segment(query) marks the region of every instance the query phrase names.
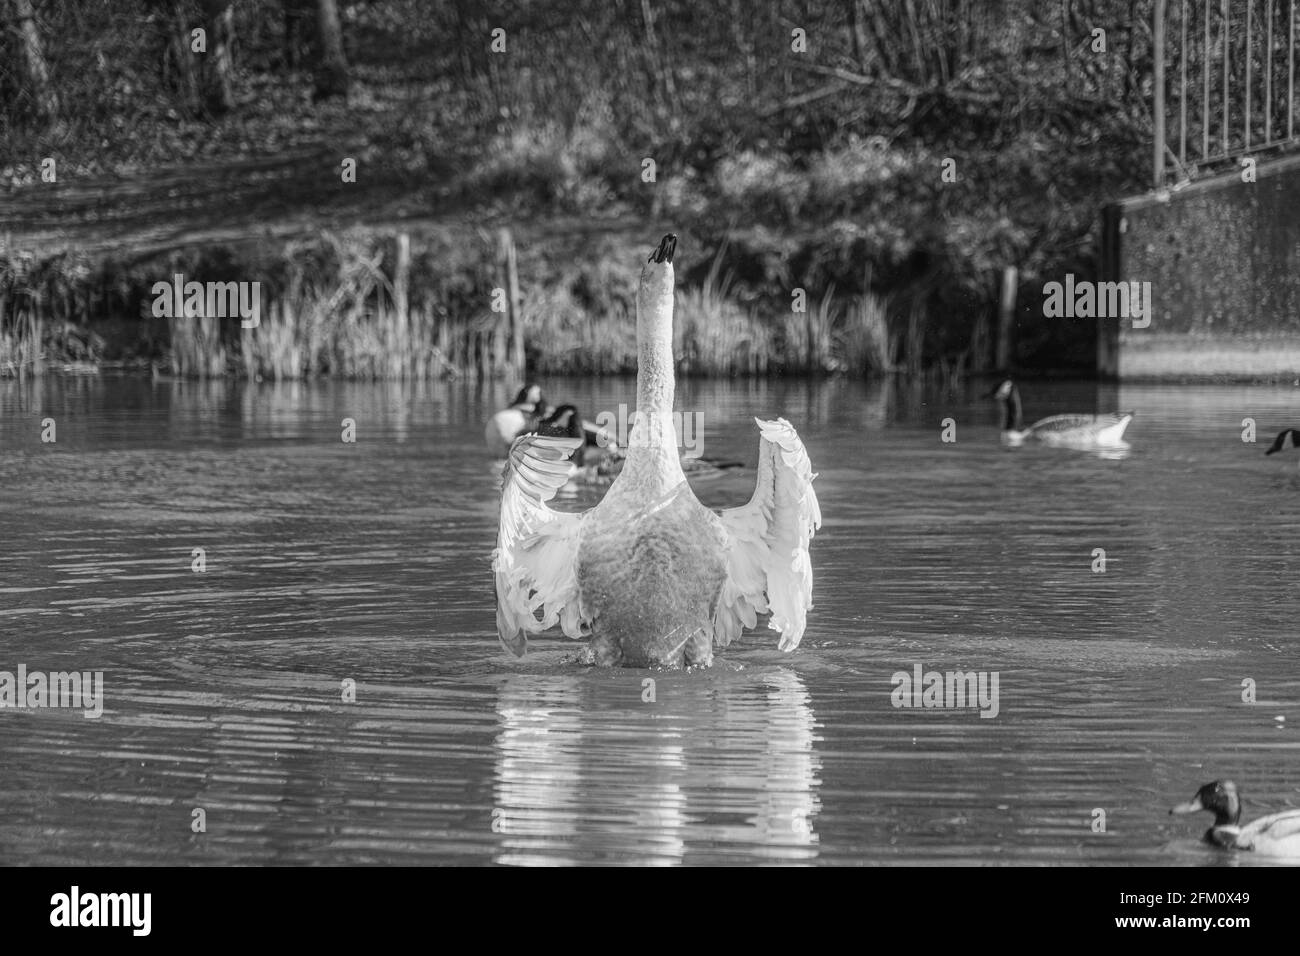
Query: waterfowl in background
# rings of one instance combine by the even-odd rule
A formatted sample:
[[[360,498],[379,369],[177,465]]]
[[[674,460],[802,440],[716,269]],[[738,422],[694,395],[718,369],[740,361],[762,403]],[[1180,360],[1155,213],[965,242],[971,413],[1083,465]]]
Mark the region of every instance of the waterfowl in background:
[[[1252,851],[1262,855],[1300,857],[1300,809],[1288,810],[1262,817],[1244,826],[1239,825],[1242,809],[1239,793],[1233,781],[1223,780],[1209,783],[1201,787],[1189,802],[1171,808],[1170,814],[1182,814],[1205,810],[1215,814],[1215,824],[1203,835],[1206,841],[1222,848]]]
[[[1046,444],[1083,448],[1124,447],[1123,434],[1134,416],[1132,412],[1095,415],[1069,414],[1051,416],[1040,420],[1027,428],[1023,428],[1021,400],[1018,387],[1008,378],[985,397],[996,397],[1003,405],[1002,440],[1008,444],[1019,445],[1028,440],[1037,440]]]
[[[568,456],[583,443],[578,437],[524,436],[513,444],[505,471],[497,545],[493,556],[499,637],[507,649],[521,657],[529,636],[559,623],[569,638],[591,637],[592,658],[601,665],[648,666],[711,663],[714,646],[725,647],[746,627],[756,627],[758,614],[771,613],[768,627],[781,632],[780,649],[791,652],[803,638],[813,585],[807,546],[822,521],[809,458],[794,428],[786,420],[758,421],[760,436],[756,489],[748,504],[716,513],[699,503],[684,476],[672,420],[675,387],[672,322],[676,236],[665,236],[643,267],[636,299],[638,355],[637,416],[621,471],[597,506],[583,513],[558,513],[545,504],[569,478]]]
[[[575,405],[567,404],[558,407],[538,425],[537,434],[547,436],[581,438],[585,443],[574,450],[568,459],[575,467],[575,476],[595,481],[612,479],[620,472],[626,460],[625,452],[607,431],[582,419]],[[684,475],[693,478],[705,478],[743,467],[743,462],[709,458],[704,456],[690,457],[683,456],[680,462]]]
[[[1264,454],[1271,455],[1277,452],[1289,449],[1300,447],[1300,431],[1293,429],[1286,429],[1279,433],[1276,437],[1272,445]]]
[[[604,430],[583,420],[574,404],[566,404],[558,407],[537,425],[537,435],[580,439],[583,443],[575,448],[568,459],[577,468],[594,469],[596,474],[612,475],[613,469],[623,461],[624,454],[615,441]]]
[[[539,386],[529,383],[520,389],[511,405],[495,413],[488,421],[485,427],[485,441],[492,452],[503,457],[508,454],[511,443],[522,434],[534,431],[547,412],[547,406]]]

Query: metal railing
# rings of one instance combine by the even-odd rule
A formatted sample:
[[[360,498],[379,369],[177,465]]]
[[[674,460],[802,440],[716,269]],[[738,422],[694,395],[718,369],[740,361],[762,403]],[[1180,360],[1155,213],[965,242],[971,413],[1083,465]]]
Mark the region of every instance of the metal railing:
[[[1204,166],[1300,142],[1296,132],[1297,0],[1154,0],[1153,51],[1154,186],[1163,187],[1172,167],[1186,180],[1192,166]],[[1170,93],[1166,67],[1174,65],[1174,92],[1177,98],[1176,130],[1168,129],[1167,98]]]

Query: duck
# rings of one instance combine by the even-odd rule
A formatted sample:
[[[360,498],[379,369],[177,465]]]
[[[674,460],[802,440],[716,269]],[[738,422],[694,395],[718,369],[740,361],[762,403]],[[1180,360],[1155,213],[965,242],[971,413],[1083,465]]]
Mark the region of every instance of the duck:
[[[487,445],[493,453],[503,457],[508,453],[511,443],[522,434],[536,431],[539,422],[546,416],[548,408],[540,387],[532,383],[527,383],[519,391],[510,406],[495,413],[486,423],[484,435]]]
[[[1047,417],[1026,428],[1022,426],[1022,411],[1019,389],[1012,380],[1007,379],[985,396],[997,398],[1003,404],[1003,419],[1001,436],[1004,443],[1017,446],[1028,440],[1037,440],[1049,445],[1089,448],[1127,447],[1122,436],[1134,416],[1133,412],[1094,415],[1080,414],[1066,414]]]
[[[1236,784],[1229,780],[1216,780],[1201,787],[1190,801],[1171,808],[1170,814],[1182,814],[1206,810],[1215,814],[1215,823],[1204,835],[1205,841],[1225,849],[1252,851],[1262,855],[1300,857],[1300,809],[1287,810],[1262,817],[1244,826],[1239,825],[1242,809],[1241,799]]]
[[[1277,435],[1271,447],[1266,450],[1265,454],[1270,455],[1283,450],[1300,447],[1300,430],[1288,428],[1282,431]]]
[[[558,512],[546,504],[569,479],[569,456],[584,443],[580,437],[532,434],[514,440],[503,472],[497,542],[492,556],[498,636],[505,650],[521,658],[526,652],[528,638],[558,624],[568,638],[591,640],[584,659],[598,666],[679,668],[712,664],[715,647],[724,648],[766,613],[768,629],[779,632],[779,650],[794,652],[805,633],[814,583],[808,547],[822,520],[809,454],[793,426],[786,419],[756,420],[759,433],[756,487],[748,503],[716,512],[699,502],[685,477],[672,422],[675,391],[673,343],[674,258],[678,237],[665,235],[642,267],[636,295],[638,359],[636,415],[622,468],[597,505],[583,512]]]

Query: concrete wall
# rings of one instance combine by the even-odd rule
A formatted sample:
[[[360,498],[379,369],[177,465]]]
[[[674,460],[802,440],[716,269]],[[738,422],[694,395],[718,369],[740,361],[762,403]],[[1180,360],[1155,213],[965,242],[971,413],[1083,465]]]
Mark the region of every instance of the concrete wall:
[[[1107,280],[1150,281],[1154,310],[1149,328],[1133,329],[1127,320],[1099,320],[1098,372],[1127,380],[1262,379],[1300,378],[1300,154],[1258,164],[1255,183],[1243,183],[1240,170],[1161,195],[1151,194],[1113,204],[1103,211],[1102,274]]]

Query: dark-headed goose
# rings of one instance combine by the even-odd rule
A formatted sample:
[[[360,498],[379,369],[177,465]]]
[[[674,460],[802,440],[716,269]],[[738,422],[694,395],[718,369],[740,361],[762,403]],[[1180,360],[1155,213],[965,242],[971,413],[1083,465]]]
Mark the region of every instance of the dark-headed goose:
[[[1096,415],[1076,414],[1055,415],[1039,420],[1027,428],[1023,427],[1021,402],[1018,387],[1008,378],[987,396],[997,398],[1003,405],[1002,440],[1011,445],[1019,445],[1028,440],[1037,440],[1046,444],[1079,448],[1103,448],[1126,447],[1122,436],[1134,416],[1131,412],[1122,414],[1112,413]]]
[[[522,434],[535,431],[540,421],[546,416],[547,406],[539,386],[529,383],[519,390],[512,405],[495,413],[487,422],[485,428],[485,441],[492,452],[504,457],[508,453],[511,443]]]
[[[1276,437],[1271,447],[1266,451],[1265,455],[1270,455],[1285,450],[1300,447],[1300,431],[1293,429],[1286,429],[1279,433]]]

